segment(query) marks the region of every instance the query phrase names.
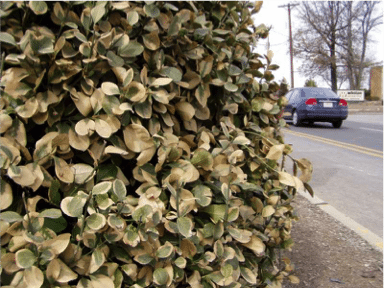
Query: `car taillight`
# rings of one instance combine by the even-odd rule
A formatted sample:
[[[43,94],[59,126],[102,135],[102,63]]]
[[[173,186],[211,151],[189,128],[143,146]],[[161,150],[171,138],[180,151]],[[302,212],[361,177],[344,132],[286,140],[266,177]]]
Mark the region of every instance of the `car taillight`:
[[[317,105],[317,100],[314,98],[310,98],[306,100],[305,103],[307,105]]]
[[[343,99],[342,98],[339,102],[339,106],[348,106],[347,101]]]

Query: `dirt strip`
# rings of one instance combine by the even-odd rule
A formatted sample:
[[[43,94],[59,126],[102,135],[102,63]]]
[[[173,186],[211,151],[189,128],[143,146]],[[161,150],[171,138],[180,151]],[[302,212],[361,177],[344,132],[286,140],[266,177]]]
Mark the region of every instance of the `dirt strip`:
[[[301,280],[299,284],[284,284],[286,288],[383,288],[383,254],[375,249],[356,233],[346,227],[323,211],[316,205],[312,204],[299,194],[293,203],[300,220],[293,224],[292,234],[295,244],[291,252],[284,252],[283,256],[288,257],[295,266],[295,275]]]

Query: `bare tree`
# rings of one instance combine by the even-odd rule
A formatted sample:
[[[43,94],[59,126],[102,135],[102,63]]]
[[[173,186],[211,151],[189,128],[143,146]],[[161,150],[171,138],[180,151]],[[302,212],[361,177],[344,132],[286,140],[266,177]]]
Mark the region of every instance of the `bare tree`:
[[[316,2],[303,2],[299,11],[299,15],[304,25],[296,32],[294,52],[296,56],[303,59],[307,62],[313,62],[323,67],[329,67],[331,83],[332,90],[336,91],[337,89],[337,43],[337,37],[345,27],[342,20],[342,15],[344,11],[344,6],[338,1],[326,1]]]
[[[380,2],[366,1],[360,2],[344,2],[346,13],[347,33],[341,36],[340,46],[343,49],[342,58],[345,62],[348,72],[348,80],[350,85],[350,89],[360,89],[364,74],[364,70],[370,66],[373,61],[372,59],[367,59],[367,46],[371,39],[369,32],[382,23],[382,15],[377,15],[377,6]]]
[[[353,1],[315,1],[313,2],[303,2],[299,11],[299,16],[303,23],[301,27],[295,32],[295,46],[294,48],[295,56],[304,60],[304,64],[300,68],[305,75],[310,77],[321,76],[326,82],[330,82],[332,90],[336,91],[341,84],[347,80],[352,89],[359,89],[363,78],[364,70],[369,62],[366,57],[367,44],[370,42],[369,33],[373,28],[382,23],[381,16],[373,16],[376,14],[374,9],[378,2],[364,1],[359,2]]]
[[[329,66],[327,59],[320,56],[312,59],[312,61],[306,61],[300,66],[299,71],[304,76],[314,79],[319,77],[326,83],[331,87],[332,85],[331,76]],[[348,81],[348,77],[347,73],[348,71],[345,65],[341,64],[337,64],[337,88],[340,89],[345,82]]]

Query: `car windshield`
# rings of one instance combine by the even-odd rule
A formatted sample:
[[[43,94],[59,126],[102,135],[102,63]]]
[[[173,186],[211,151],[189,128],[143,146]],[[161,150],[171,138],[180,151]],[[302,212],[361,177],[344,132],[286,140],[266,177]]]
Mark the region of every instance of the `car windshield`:
[[[304,88],[303,87],[301,96],[307,98],[339,98],[337,94],[334,93],[331,89],[323,88]]]

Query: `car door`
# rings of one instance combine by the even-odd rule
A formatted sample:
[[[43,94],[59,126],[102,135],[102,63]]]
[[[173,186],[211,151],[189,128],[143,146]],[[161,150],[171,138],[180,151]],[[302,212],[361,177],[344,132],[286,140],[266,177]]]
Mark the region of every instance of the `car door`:
[[[292,119],[292,110],[293,108],[292,103],[294,92],[296,90],[291,90],[293,91],[288,92],[285,97],[288,99],[288,103],[286,107],[285,108],[284,113],[284,117],[290,119]]]

